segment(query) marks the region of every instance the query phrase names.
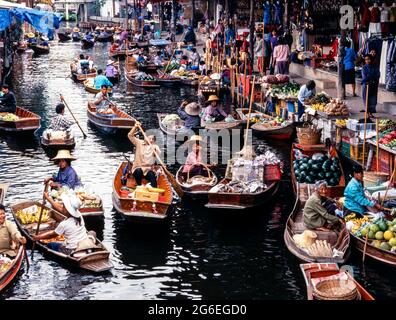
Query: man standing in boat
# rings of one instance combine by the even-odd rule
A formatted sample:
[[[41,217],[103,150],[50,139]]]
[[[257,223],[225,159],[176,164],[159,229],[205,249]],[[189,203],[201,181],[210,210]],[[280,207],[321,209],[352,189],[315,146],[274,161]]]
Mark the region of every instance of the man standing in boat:
[[[26,238],[21,235],[16,226],[15,223],[10,221],[6,219],[5,208],[1,203],[0,206],[0,254],[4,254],[12,258],[16,256],[16,253],[13,247],[13,242],[17,242],[21,244],[26,244]]]
[[[69,187],[70,189],[74,189],[81,186],[81,182],[75,170],[71,166],[71,161],[76,160],[76,158],[72,157],[69,150],[59,150],[55,158],[51,159],[58,165],[59,169],[58,174],[44,180],[44,184],[49,182],[50,188],[61,188],[65,186]]]
[[[131,171],[136,181],[137,185],[142,185],[142,179],[145,178],[149,182],[152,187],[157,188],[157,179],[156,174],[153,169],[153,166],[156,161],[156,157],[155,153],[159,156],[161,152],[156,142],[156,138],[154,135],[150,135],[147,137],[148,141],[141,140],[135,137],[135,134],[140,124],[137,120],[134,126],[131,130],[128,135],[129,140],[135,145],[135,158],[132,169]]]
[[[0,112],[16,113],[16,107],[17,101],[16,103],[16,98],[13,92],[9,90],[9,86],[5,83],[2,87],[2,92],[3,94],[0,98]]]
[[[101,91],[95,95],[94,106],[95,104],[96,108],[97,113],[110,114],[115,114],[115,111],[113,110],[114,106],[110,102],[108,92],[108,86],[104,84],[101,87]]]

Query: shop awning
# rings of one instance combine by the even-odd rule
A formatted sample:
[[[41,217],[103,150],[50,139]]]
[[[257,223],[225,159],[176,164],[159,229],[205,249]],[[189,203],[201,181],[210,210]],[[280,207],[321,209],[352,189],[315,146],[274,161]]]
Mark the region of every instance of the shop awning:
[[[5,30],[11,23],[11,18],[10,11],[7,9],[0,9],[0,31]]]
[[[15,8],[10,11],[16,18],[22,22],[26,22],[30,24],[38,31],[42,33],[47,34],[49,30],[58,29],[60,24],[61,18],[61,14],[45,11],[41,11],[32,9],[22,8]]]

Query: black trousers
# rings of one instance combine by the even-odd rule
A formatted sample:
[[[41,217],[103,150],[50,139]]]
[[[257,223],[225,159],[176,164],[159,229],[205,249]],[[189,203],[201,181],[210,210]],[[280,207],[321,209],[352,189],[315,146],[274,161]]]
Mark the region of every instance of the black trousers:
[[[142,179],[145,178],[150,183],[152,187],[156,188],[157,186],[157,182],[156,175],[152,170],[148,171],[146,175],[143,174],[143,170],[141,168],[138,168],[134,171],[133,175],[136,181],[137,185],[141,185],[142,183]]]

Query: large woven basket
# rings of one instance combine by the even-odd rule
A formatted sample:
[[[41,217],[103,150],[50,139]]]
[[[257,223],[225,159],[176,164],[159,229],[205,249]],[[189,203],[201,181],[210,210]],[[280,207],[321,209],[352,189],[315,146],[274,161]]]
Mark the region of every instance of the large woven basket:
[[[358,291],[355,284],[352,280],[347,280],[335,279],[333,280],[325,280],[320,282],[314,287],[313,294],[317,300],[354,300],[358,299]]]
[[[365,171],[364,170],[364,175],[363,179],[364,181],[364,185],[367,187],[374,187],[380,185],[385,182],[389,179],[389,174],[383,172]]]
[[[297,132],[297,136],[299,144],[306,145],[314,145],[319,144],[321,137],[321,132],[320,130],[318,131],[311,131],[310,133],[302,132],[303,133]]]

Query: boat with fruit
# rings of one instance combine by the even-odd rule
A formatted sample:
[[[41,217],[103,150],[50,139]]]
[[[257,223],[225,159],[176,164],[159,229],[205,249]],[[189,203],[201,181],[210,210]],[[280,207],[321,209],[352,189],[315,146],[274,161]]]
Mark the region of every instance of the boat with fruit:
[[[287,121],[279,117],[272,117],[262,113],[259,118],[258,121],[254,121],[255,123],[251,125],[251,130],[252,128],[254,134],[259,137],[262,138],[278,140],[289,140],[291,139],[295,129],[294,125],[291,121]]]
[[[174,114],[157,113],[158,120],[160,129],[166,134],[172,136],[176,137],[179,133],[185,131],[184,124],[184,122],[178,115]]]
[[[94,83],[94,78],[89,78],[83,82],[84,86],[84,88],[87,92],[95,94],[99,93],[102,90],[100,89],[95,88]],[[112,87],[108,87],[107,91],[108,93],[112,93]]]
[[[124,73],[125,77],[127,81],[128,82],[135,86],[145,88],[160,88],[160,86],[157,82],[152,76],[145,74],[144,75],[140,72],[134,71],[129,71],[125,68]]]
[[[114,177],[113,184],[112,199],[114,208],[127,220],[132,221],[158,222],[166,219],[169,214],[169,210],[172,203],[173,196],[171,184],[164,173],[159,173],[157,180],[158,188],[153,188],[144,186],[148,182],[143,179],[142,186],[137,186],[134,178],[130,170],[132,167],[131,163],[124,161],[120,165]]]
[[[323,228],[319,229],[310,230],[306,228],[303,222],[303,209],[306,202],[313,192],[314,184],[317,180],[327,180],[329,184],[327,197],[334,198],[342,196],[345,185],[345,180],[343,170],[338,157],[336,149],[332,146],[328,151],[324,145],[303,145],[293,144],[291,154],[291,175],[292,185],[295,193],[296,199],[293,209],[287,221],[284,233],[284,240],[288,250],[300,260],[304,262],[324,262],[345,263],[350,254],[350,236],[346,227],[342,224],[339,229],[332,230]],[[308,246],[304,247],[297,244],[297,236],[301,236],[305,232],[311,232],[313,242]],[[335,172],[338,169],[337,179],[334,174],[326,176],[327,171]],[[311,170],[314,172],[307,177],[305,171]],[[295,155],[299,153],[299,160]],[[323,178],[321,173],[325,173]],[[317,164],[317,168],[313,166]]]
[[[55,238],[36,241],[36,247],[49,257],[71,267],[78,268],[95,272],[103,272],[108,271],[114,267],[109,259],[110,253],[97,238],[95,245],[87,249],[76,251],[69,255],[51,249],[46,245],[50,242],[57,242],[65,240],[62,235]],[[43,208],[43,213],[40,225],[39,233],[54,230],[60,222],[66,219],[64,215],[55,210],[45,206],[38,202],[25,200],[17,203],[11,204],[11,212],[18,227],[22,234],[26,237],[28,241],[33,242],[33,237],[36,233],[41,208]]]
[[[123,133],[132,129],[135,123],[135,119],[129,115],[115,107],[114,109],[115,113],[110,114],[96,113],[96,107],[92,102],[88,102],[87,111],[88,121],[94,125],[97,129],[106,134],[110,134]]]
[[[17,276],[23,265],[23,261],[25,253],[25,249],[24,246],[19,246],[16,250],[16,256],[12,258],[5,256],[0,257],[0,293],[12,283],[12,282]]]
[[[48,129],[43,132],[43,134],[41,138],[41,144],[44,149],[51,150],[56,150],[65,149],[70,150],[74,148],[75,146],[75,139],[73,134],[69,131],[54,131],[50,129]]]
[[[34,113],[20,107],[16,107],[16,114],[8,113],[0,113],[0,132],[11,133],[22,133],[31,134],[35,132],[36,130],[40,128],[41,124],[41,117]]]
[[[307,300],[321,300],[319,296],[316,293],[316,285],[328,281],[340,281],[342,285],[346,282],[352,282],[357,292],[355,300],[369,300],[367,301],[375,300],[373,296],[357,281],[354,278],[347,270],[340,270],[336,263],[309,263],[305,264],[300,264],[300,268],[303,274],[305,282],[307,289]],[[342,300],[339,297],[338,300]],[[336,298],[334,296],[334,301]]]

